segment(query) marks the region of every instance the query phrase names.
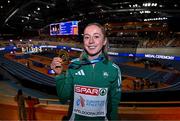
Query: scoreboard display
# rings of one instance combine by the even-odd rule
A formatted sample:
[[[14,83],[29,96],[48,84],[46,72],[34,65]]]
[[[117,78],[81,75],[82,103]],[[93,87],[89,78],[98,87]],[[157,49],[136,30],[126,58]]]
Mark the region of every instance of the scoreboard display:
[[[50,35],[53,35],[51,36],[56,35],[78,35],[78,21],[69,21],[67,22],[63,22],[50,24]]]

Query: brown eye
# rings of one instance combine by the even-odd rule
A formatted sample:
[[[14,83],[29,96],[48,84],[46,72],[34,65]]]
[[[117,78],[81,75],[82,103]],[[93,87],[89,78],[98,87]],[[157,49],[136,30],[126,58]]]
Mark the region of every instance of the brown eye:
[[[88,36],[84,36],[84,40],[87,40],[91,37]]]
[[[101,38],[98,36],[94,36],[94,40],[95,39]]]

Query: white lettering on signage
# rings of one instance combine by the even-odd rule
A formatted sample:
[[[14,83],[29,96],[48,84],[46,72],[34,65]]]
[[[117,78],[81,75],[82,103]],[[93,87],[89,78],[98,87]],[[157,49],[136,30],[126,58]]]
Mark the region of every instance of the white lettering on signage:
[[[108,52],[109,55],[118,55],[118,53],[114,52]]]
[[[145,57],[150,58],[156,58],[163,59],[174,60],[175,57],[174,56],[170,56],[160,55],[146,54],[145,53]]]
[[[75,88],[75,92],[83,94],[91,95],[98,96],[99,94],[99,89],[97,88],[92,88],[84,86],[76,86]]]

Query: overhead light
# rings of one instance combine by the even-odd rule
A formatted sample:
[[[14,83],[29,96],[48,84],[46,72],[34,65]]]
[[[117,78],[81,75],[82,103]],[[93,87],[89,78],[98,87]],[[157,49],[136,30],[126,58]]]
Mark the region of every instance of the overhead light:
[[[163,7],[163,5],[159,5],[159,7]]]
[[[145,14],[143,13],[148,14],[152,12],[147,10],[145,11],[140,11],[141,14]]]
[[[33,19],[38,21],[43,19],[35,18]]]
[[[138,7],[138,5],[136,4],[134,4],[133,7]]]
[[[151,3],[147,3],[147,6],[150,7],[151,5]]]
[[[21,16],[21,17],[29,20],[29,17],[27,16]]]
[[[38,7],[37,9],[39,12],[40,8],[40,7]]]
[[[144,19],[144,21],[156,21],[167,20],[169,18],[165,17],[160,17],[156,18],[152,18]]]
[[[143,3],[143,6],[146,7],[156,7],[157,5],[157,3],[152,3],[148,2],[150,3]]]
[[[1,4],[0,8],[4,8],[3,7]]]
[[[157,6],[157,3],[152,3],[151,6]]]
[[[178,7],[178,5],[176,4],[174,4],[174,7]]]
[[[38,12],[34,10],[34,13],[37,14],[38,14]]]

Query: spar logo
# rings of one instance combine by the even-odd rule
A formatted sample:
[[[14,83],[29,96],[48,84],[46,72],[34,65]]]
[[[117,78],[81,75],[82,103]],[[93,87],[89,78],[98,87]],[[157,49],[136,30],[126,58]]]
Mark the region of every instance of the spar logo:
[[[99,89],[99,88],[90,87],[86,86],[80,86],[76,85],[75,88],[75,92],[78,93],[88,95],[98,96],[100,92]]]

